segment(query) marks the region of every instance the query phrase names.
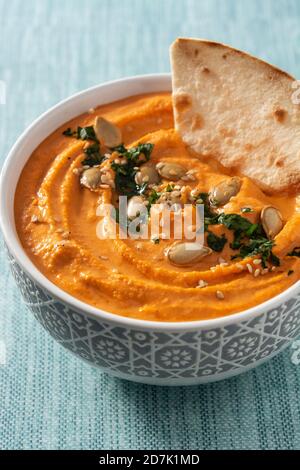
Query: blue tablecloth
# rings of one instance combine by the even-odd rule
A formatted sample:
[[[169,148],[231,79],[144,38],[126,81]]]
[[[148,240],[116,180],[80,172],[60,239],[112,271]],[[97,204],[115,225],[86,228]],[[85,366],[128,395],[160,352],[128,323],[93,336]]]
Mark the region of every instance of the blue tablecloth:
[[[185,388],[158,388],[130,383],[112,378],[86,365],[65,351],[48,336],[25,309],[13,282],[4,254],[0,252],[0,448],[47,449],[257,449],[300,449],[300,355],[300,342],[260,368],[233,379],[209,385]],[[176,36],[204,37],[226,42],[255,54],[272,62],[296,75],[300,76],[300,2],[296,0],[80,0],[0,0],[0,79],[6,83],[6,104],[0,104],[0,156],[2,160],[20,132],[37,116],[58,101],[80,90],[107,80],[131,75],[169,71],[168,46]]]

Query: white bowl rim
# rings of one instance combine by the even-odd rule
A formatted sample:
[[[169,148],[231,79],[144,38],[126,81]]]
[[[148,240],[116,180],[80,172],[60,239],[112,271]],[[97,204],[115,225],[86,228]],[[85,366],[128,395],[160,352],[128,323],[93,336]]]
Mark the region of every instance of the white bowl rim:
[[[176,322],[166,322],[146,320],[132,317],[127,317],[97,308],[80,300],[58,287],[42,274],[26,254],[17,235],[14,230],[15,226],[14,220],[8,214],[4,196],[6,189],[5,180],[14,159],[14,155],[22,144],[26,140],[37,125],[77,98],[81,97],[99,89],[122,83],[150,81],[161,80],[170,83],[170,73],[150,74],[133,76],[102,83],[79,92],[61,101],[42,114],[27,127],[13,145],[6,158],[1,171],[0,180],[0,226],[5,241],[12,256],[22,268],[40,287],[48,292],[56,299],[66,304],[76,311],[101,320],[135,329],[162,331],[183,331],[192,330],[213,329],[232,324],[253,319],[264,312],[275,308],[298,294],[300,290],[300,280],[286,290],[272,298],[260,304],[243,311],[211,319]],[[23,167],[28,159],[24,161]],[[14,187],[13,198],[15,194]]]

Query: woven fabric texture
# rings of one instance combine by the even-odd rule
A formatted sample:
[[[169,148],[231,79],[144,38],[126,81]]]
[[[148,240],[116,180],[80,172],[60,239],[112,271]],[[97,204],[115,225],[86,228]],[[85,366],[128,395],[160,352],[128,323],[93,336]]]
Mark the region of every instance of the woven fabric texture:
[[[298,343],[268,363],[255,370],[233,379],[209,385],[184,388],[170,388],[139,385],[112,378],[82,362],[65,351],[46,334],[24,307],[9,271],[5,256],[1,250],[0,257],[0,445],[2,449],[271,449],[300,449],[300,372]],[[6,83],[6,105],[3,94],[0,98],[0,164],[19,134],[34,118],[60,100],[80,90],[105,81],[131,75],[169,71],[168,46],[176,36],[204,37],[225,42],[248,51],[278,65],[296,76],[300,74],[300,2],[296,0],[135,0],[0,0],[0,84],[2,92]]]

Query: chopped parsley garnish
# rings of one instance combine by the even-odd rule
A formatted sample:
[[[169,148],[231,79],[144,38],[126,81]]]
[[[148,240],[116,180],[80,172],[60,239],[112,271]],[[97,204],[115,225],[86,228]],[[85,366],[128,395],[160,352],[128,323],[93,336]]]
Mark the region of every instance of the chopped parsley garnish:
[[[141,143],[134,147],[128,149],[122,144],[110,150],[118,153],[120,157],[128,159],[125,165],[121,165],[114,162],[111,163],[111,167],[115,172],[115,183],[117,192],[122,195],[130,196],[144,194],[147,188],[147,182],[139,185],[135,182],[136,167],[149,160],[154,145],[150,143]],[[63,133],[64,136],[77,138],[84,141],[89,140],[95,142],[85,149],[84,148],[85,157],[82,162],[83,165],[94,166],[102,163],[105,158],[100,152],[100,144],[98,140],[93,126],[89,126],[85,127],[78,127],[76,131],[68,127]]]
[[[215,225],[217,222],[218,215],[212,212],[210,206],[208,198],[208,193],[203,192],[198,195],[196,203],[199,204],[201,200],[201,202],[204,206],[204,230],[208,232],[208,226],[211,225]]]
[[[127,149],[126,148],[123,144],[120,144],[119,146],[112,148],[112,150],[117,152],[121,154],[122,154],[126,153]]]
[[[121,157],[125,157],[128,161],[133,161],[131,162],[137,163],[142,155],[144,155],[146,161],[148,161],[152,152],[154,145],[155,144],[149,143],[142,143],[135,146],[137,147],[132,147],[128,149],[122,144],[120,146],[110,149],[119,153]],[[144,162],[139,162],[142,163]]]
[[[255,239],[250,239],[248,244],[242,244],[240,248],[240,252],[236,255],[232,256],[232,259],[249,257],[251,256],[260,255],[262,260],[262,266],[266,268],[266,261],[270,262],[273,266],[279,266],[280,262],[279,258],[272,253],[272,249],[274,245],[274,240],[269,240],[263,237]]]
[[[207,243],[208,245],[213,251],[220,252],[222,251],[224,247],[227,242],[227,239],[223,233],[221,237],[220,237],[215,234],[211,232],[209,232],[207,236]]]
[[[250,257],[257,255],[260,255],[262,260],[262,266],[265,267],[267,262],[278,267],[280,265],[280,261],[278,257],[272,253],[272,249],[274,245],[274,241],[267,238],[265,233],[261,224],[257,224],[250,222],[247,218],[243,217],[238,214],[227,214],[223,213],[218,215],[210,214],[206,211],[203,211],[209,216],[205,218],[205,228],[209,233],[207,239],[209,246],[215,251],[222,251],[227,241],[227,240],[224,234],[216,244],[214,239],[210,233],[208,226],[221,224],[233,232],[233,240],[230,246],[233,250],[240,250],[237,254],[233,255],[231,259]],[[206,199],[202,196],[205,206]],[[220,249],[222,243],[224,243],[223,247]]]
[[[234,250],[240,250],[238,254],[233,256],[232,259],[249,257],[260,254],[262,259],[262,264],[265,268],[266,260],[275,265],[279,265],[280,263],[278,258],[272,253],[273,241],[268,239],[265,234],[261,224],[253,224],[247,219],[237,214],[221,214],[218,218],[218,223],[225,225],[228,229],[233,231],[233,240],[230,246]]]
[[[117,192],[122,195],[131,196],[144,194],[149,184],[145,183],[141,185],[137,184],[135,180],[135,176],[138,170],[136,168],[141,164],[150,159],[150,156],[153,149],[153,144],[148,143],[139,145],[128,149],[123,145],[115,148],[112,150],[119,153],[120,157],[126,158],[127,162],[123,165],[113,162],[110,164],[115,173],[115,184]]]
[[[101,164],[102,162],[105,158],[105,156],[100,154],[100,147],[99,143],[95,142],[96,143],[92,144],[84,150],[85,155],[86,155],[85,159],[81,162],[83,166],[84,165],[92,166]]]
[[[135,181],[135,176],[136,172],[133,167],[134,165],[130,164],[129,162],[125,165],[116,164],[115,162],[111,162],[111,167],[115,173],[115,186],[118,193],[122,195],[131,196],[138,194],[139,188]]]
[[[290,253],[289,251],[288,256],[291,256],[300,257],[300,247],[298,247],[294,248]]]
[[[176,185],[172,184],[168,184],[165,189],[165,192],[172,192],[174,190],[174,186]]]
[[[271,264],[278,265],[279,259],[272,253],[273,241],[268,240],[261,224],[254,224],[247,219],[238,214],[227,214],[223,213],[219,214],[212,212],[209,202],[207,193],[200,193],[199,198],[203,201],[204,207],[204,229],[208,232],[207,241],[209,247],[215,251],[221,252],[227,242],[227,240],[224,234],[220,238],[213,234],[209,229],[209,225],[224,225],[228,230],[233,231],[233,240],[229,247],[234,250],[239,250],[239,253],[233,256],[231,259],[248,257],[260,254],[262,258],[262,263],[263,267],[268,260]]]
[[[266,257],[266,261],[267,260],[273,265],[278,267],[279,265],[280,267],[280,259],[275,255],[274,254],[271,249],[270,251],[269,258]]]
[[[254,224],[257,229],[257,225],[252,223],[247,219],[237,214],[227,214],[223,213],[218,216],[218,223],[222,224],[228,228],[230,230],[237,231],[241,231],[245,233],[250,232],[250,234],[252,234],[254,230],[253,231],[253,226]]]
[[[69,126],[62,134],[68,137],[73,137],[85,141],[89,140],[93,142],[90,146],[84,149],[85,157],[81,163],[84,165],[92,166],[96,165],[101,164],[105,157],[100,153],[100,144],[96,136],[93,126],[82,127],[78,126],[76,130],[72,130]]]
[[[93,126],[82,127],[78,126],[76,131],[71,129],[72,128],[67,128],[64,132],[63,130],[63,135],[67,136],[68,137],[74,137],[81,140],[91,140],[97,142],[98,142]]]
[[[78,127],[77,132],[77,138],[83,140],[92,140],[96,142],[99,142],[96,136],[93,126],[89,126],[85,127]]]
[[[252,213],[255,211],[249,207],[243,207],[242,209],[241,207],[241,212],[244,213]]]
[[[149,206],[150,206],[156,203],[159,198],[160,198],[161,194],[162,193],[160,193],[155,190],[153,188],[149,196],[148,197]]]
[[[73,137],[77,136],[77,131],[72,131],[72,130],[70,127],[68,128],[64,131],[63,132],[62,134],[68,137]]]

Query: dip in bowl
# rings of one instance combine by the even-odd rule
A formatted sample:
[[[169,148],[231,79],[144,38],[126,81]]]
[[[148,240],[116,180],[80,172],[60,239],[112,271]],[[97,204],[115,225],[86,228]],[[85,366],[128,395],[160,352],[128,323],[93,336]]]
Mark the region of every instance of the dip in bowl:
[[[147,383],[177,385],[193,384],[222,379],[252,368],[282,350],[300,331],[299,298],[299,259],[294,257],[272,264],[267,253],[266,266],[258,257],[230,259],[239,252],[232,249],[234,233],[229,224],[212,224],[204,236],[210,251],[189,264],[178,265],[178,259],[170,258],[170,247],[175,240],[166,240],[160,234],[147,240],[99,239],[96,229],[99,220],[97,209],[100,191],[110,203],[117,189],[111,187],[107,178],[99,192],[82,181],[84,172],[97,165],[82,164],[87,157],[94,157],[97,152],[86,150],[96,143],[93,139],[78,139],[75,130],[90,127],[98,115],[121,128],[123,142],[127,150],[140,145],[152,144],[150,159],[142,164],[152,164],[161,176],[150,192],[141,193],[148,200],[154,191],[166,200],[170,197],[193,205],[193,195],[202,201],[216,194],[225,181],[230,185],[233,178],[238,178],[239,191],[220,207],[215,203],[213,216],[236,214],[248,221],[247,227],[253,230],[264,207],[276,207],[284,222],[291,224],[297,214],[295,197],[265,195],[250,179],[229,172],[213,161],[202,161],[188,150],[173,128],[172,104],[170,95],[171,81],[169,75],[153,75],[126,79],[98,86],[83,92],[61,103],[38,119],[19,139],[11,151],[2,171],[1,182],[1,225],[13,273],[26,303],[49,333],[65,347],[89,362],[116,376]],[[184,167],[184,172],[166,177],[160,164]],[[280,256],[280,250],[285,250],[288,237],[288,232],[274,249],[274,259]],[[141,185],[148,182],[139,180],[142,165],[137,164],[134,177]],[[113,158],[120,165],[124,157],[120,151]],[[112,157],[106,157],[110,165]]]

